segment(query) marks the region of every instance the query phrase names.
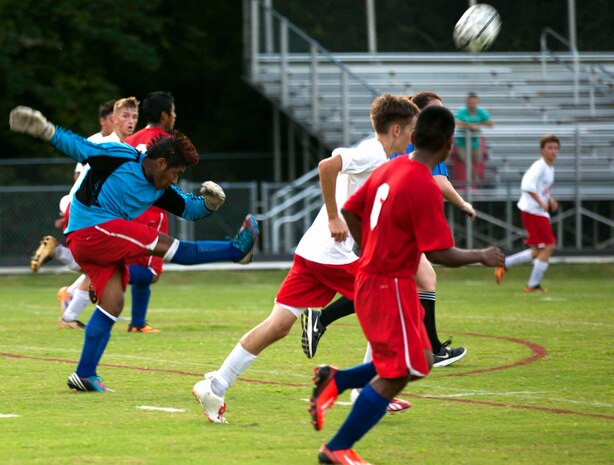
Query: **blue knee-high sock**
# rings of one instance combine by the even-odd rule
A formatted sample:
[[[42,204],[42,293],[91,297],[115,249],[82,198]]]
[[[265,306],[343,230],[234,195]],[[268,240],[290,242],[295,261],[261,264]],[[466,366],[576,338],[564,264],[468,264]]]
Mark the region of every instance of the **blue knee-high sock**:
[[[239,249],[233,246],[230,241],[198,241],[194,242],[186,241],[180,241],[176,252],[170,261],[173,263],[189,265],[225,261],[231,261],[240,260],[243,255]]]
[[[77,375],[81,377],[88,377],[96,375],[96,370],[110,336],[111,330],[116,320],[116,318],[104,312],[97,306],[89,320],[86,326],[85,333],[85,337],[81,357],[76,370]]]
[[[327,447],[331,450],[340,450],[349,449],[371,429],[374,427],[385,414],[390,401],[379,394],[368,384],[363,388],[350,413],[334,437],[327,443]]]
[[[341,370],[336,374],[335,379],[339,393],[352,388],[361,388],[368,384],[376,375],[375,367],[373,363],[369,362],[345,370]]]
[[[150,285],[153,279],[154,274],[149,268],[139,265],[129,265],[132,303],[131,325],[140,328],[145,326],[146,316],[151,292]]]

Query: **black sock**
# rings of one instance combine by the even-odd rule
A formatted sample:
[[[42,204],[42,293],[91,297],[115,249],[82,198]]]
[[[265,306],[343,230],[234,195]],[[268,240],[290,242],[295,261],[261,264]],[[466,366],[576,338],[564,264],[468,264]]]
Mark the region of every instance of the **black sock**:
[[[354,305],[352,301],[343,296],[333,302],[323,309],[321,314],[320,321],[325,327],[331,323],[343,317],[354,313]]]
[[[424,322],[431,345],[433,353],[438,353],[441,348],[442,344],[438,338],[436,326],[435,313],[436,292],[418,292],[419,299],[425,311]]]

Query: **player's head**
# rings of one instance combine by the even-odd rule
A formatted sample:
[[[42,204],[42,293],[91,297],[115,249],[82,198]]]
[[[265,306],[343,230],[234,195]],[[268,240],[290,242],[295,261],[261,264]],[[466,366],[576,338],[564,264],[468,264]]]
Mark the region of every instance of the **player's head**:
[[[445,107],[432,105],[421,111],[418,117],[412,138],[414,145],[417,150],[438,154],[440,157],[437,162],[444,161],[452,146],[455,123],[454,117],[450,111]]]
[[[422,91],[416,93],[409,98],[421,111],[428,106],[432,105],[443,106],[443,101],[441,97],[437,93],[429,91]]]
[[[160,91],[148,93],[141,105],[142,114],[145,119],[146,124],[153,124],[157,125],[163,130],[169,133],[172,133],[174,128],[176,117],[174,98],[170,92]]]
[[[402,96],[397,96],[386,93],[375,98],[371,106],[370,117],[374,129],[379,138],[386,138],[387,144],[386,150],[393,150],[390,154],[395,153],[403,153],[408,145],[411,138],[411,134],[419,111],[418,107],[409,100],[409,98]]]
[[[559,154],[560,146],[560,139],[556,135],[548,134],[540,137],[540,153],[547,163],[551,165]]]
[[[103,136],[107,136],[113,132],[113,117],[112,119],[114,105],[116,101],[115,99],[103,102],[99,105],[98,112],[100,128],[100,131]]]
[[[117,100],[114,105],[113,110],[114,131],[115,131],[122,141],[134,132],[138,119],[138,110],[139,102],[134,96]]]
[[[199,156],[194,146],[188,137],[176,131],[172,135],[168,136],[161,135],[153,139],[147,146],[147,158],[154,162],[153,169],[151,173],[152,180],[156,188],[164,188],[176,183],[180,174],[184,172],[186,168],[197,164],[199,160]]]

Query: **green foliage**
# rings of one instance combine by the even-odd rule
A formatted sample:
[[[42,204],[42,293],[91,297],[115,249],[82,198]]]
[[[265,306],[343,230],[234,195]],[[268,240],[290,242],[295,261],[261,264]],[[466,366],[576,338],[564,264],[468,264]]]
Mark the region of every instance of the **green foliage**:
[[[285,271],[250,271],[167,272],[153,288],[149,321],[163,332],[156,334],[127,334],[124,320],[117,323],[98,372],[114,392],[107,395],[72,393],[64,385],[79,356],[83,338],[82,331],[57,330],[53,325],[59,316],[55,291],[73,279],[75,275],[0,276],[0,414],[15,414],[19,417],[1,419],[0,463],[8,465],[49,465],[82,462],[99,464],[217,464],[232,465],[315,464],[318,447],[335,433],[350,409],[339,402],[328,412],[324,431],[316,433],[309,424],[305,399],[310,395],[312,366],[327,362],[346,368],[361,362],[364,352],[364,340],[354,315],[334,323],[322,339],[316,359],[308,361],[301,352],[298,324],[287,337],[265,350],[226,395],[228,425],[208,424],[189,391],[203,373],[217,368],[244,333],[267,316]],[[386,417],[356,445],[356,450],[371,463],[392,465],[419,464],[523,465],[610,464],[614,410],[611,334],[614,323],[614,265],[551,265],[544,283],[549,294],[526,294],[521,291],[530,271],[530,267],[511,268],[501,286],[495,285],[491,270],[480,268],[438,269],[437,310],[440,337],[455,336],[454,344],[468,347],[468,356],[450,367],[435,369],[424,381],[410,384],[402,395],[414,405],[408,413]],[[546,355],[527,364],[514,365],[536,354],[525,342],[545,348]],[[139,406],[167,407],[185,410],[175,413],[140,410]],[[123,316],[129,317],[130,296]],[[348,402],[347,392],[339,400]]]

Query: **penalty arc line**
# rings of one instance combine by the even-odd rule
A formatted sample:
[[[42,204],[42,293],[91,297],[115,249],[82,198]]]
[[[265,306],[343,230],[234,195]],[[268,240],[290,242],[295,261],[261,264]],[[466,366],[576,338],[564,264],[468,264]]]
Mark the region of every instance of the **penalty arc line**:
[[[464,403],[502,408],[508,408],[532,410],[556,414],[564,414],[588,417],[593,417],[614,420],[614,415],[596,414],[563,409],[517,404],[503,403],[491,401],[482,401],[471,399],[464,399],[413,394],[401,394],[400,397],[410,397],[433,400]],[[474,337],[497,339],[511,342],[516,344],[523,345],[531,350],[533,354],[514,363],[488,368],[458,373],[451,373],[439,376],[437,378],[452,376],[464,376],[502,370],[527,365],[545,357],[547,353],[546,349],[541,345],[520,339],[501,336],[482,335],[476,333],[462,332],[456,334],[462,334]],[[197,373],[179,370],[143,367],[137,367],[128,365],[101,363],[100,366],[138,371],[165,373],[196,377],[202,377],[202,373]],[[0,355],[8,358],[23,359],[75,364],[76,360],[72,360],[7,353],[0,352]],[[239,381],[251,384],[272,385],[306,388],[309,384],[259,380],[239,377]]]

